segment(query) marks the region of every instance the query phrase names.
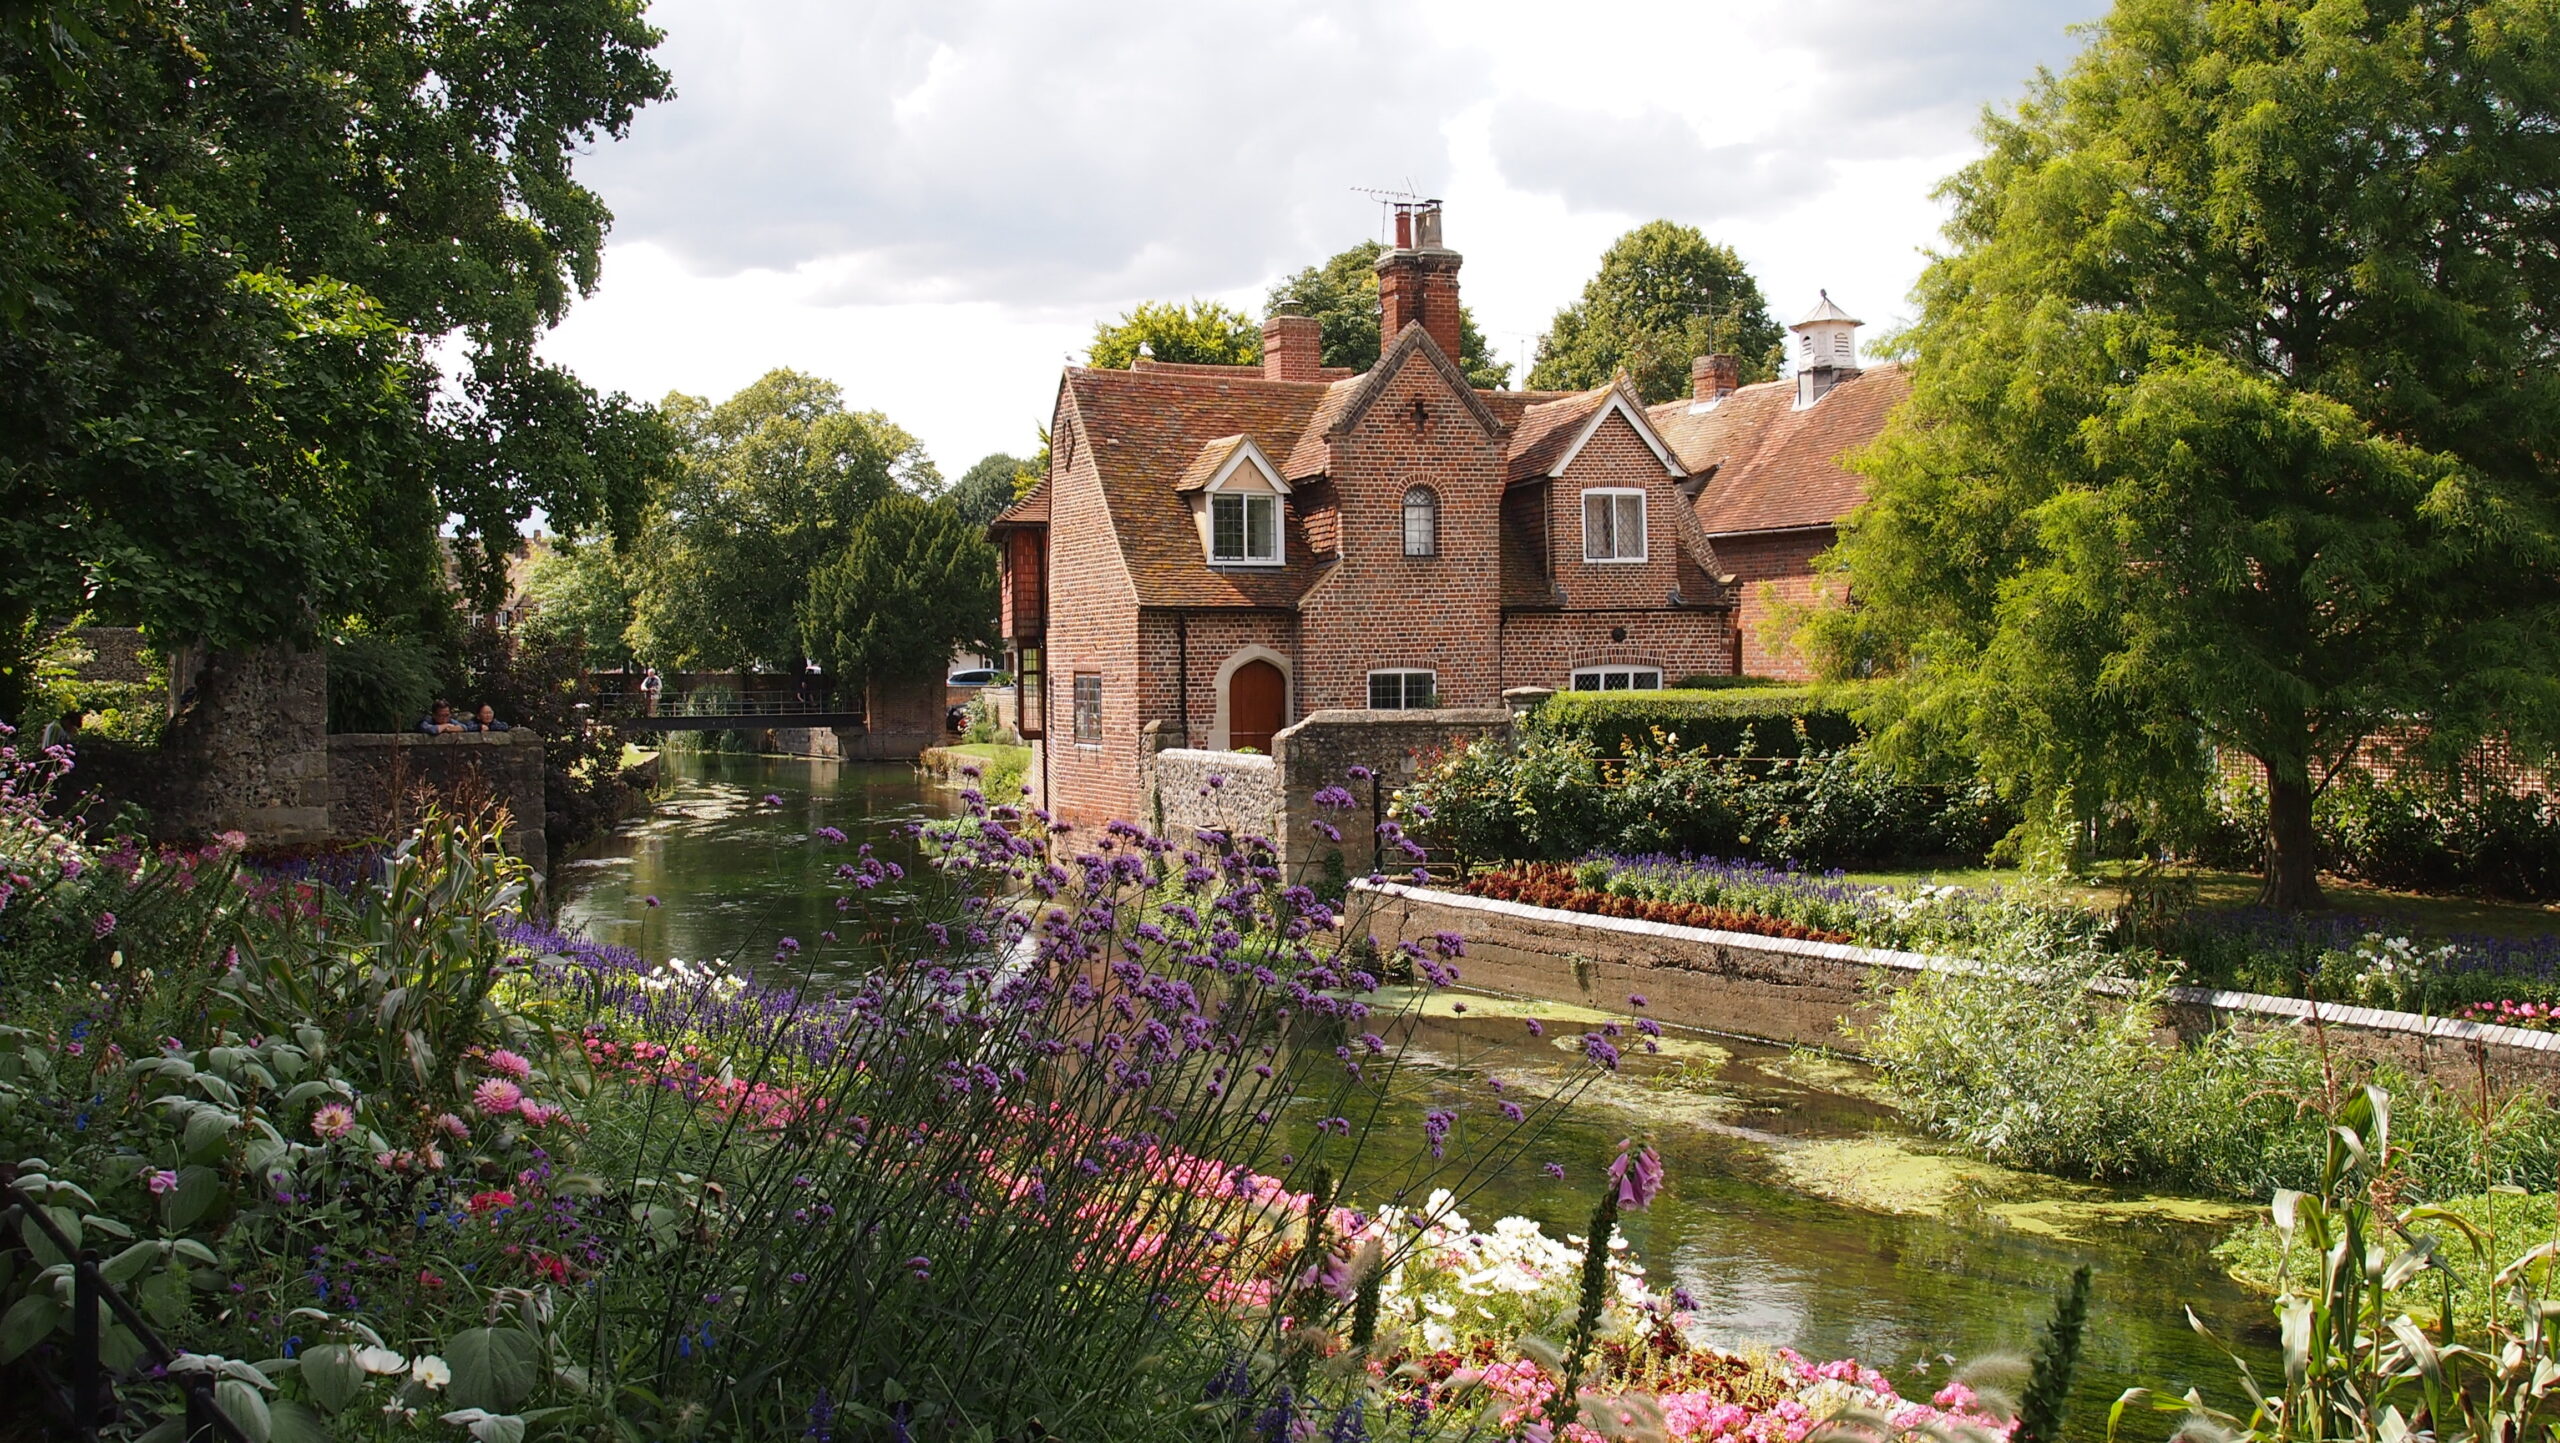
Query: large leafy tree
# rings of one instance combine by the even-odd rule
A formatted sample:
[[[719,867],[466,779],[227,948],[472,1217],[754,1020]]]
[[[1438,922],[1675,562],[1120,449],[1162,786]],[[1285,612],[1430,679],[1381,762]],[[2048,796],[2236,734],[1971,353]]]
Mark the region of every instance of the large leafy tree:
[[[1218,301],[1195,299],[1187,303],[1143,302],[1114,320],[1098,322],[1088,352],[1088,365],[1106,369],[1127,369],[1138,359],[1142,344],[1155,361],[1224,365],[1250,365],[1261,361],[1260,328],[1243,313]]]
[[[981,530],[1018,498],[1023,474],[1032,463],[1005,453],[992,453],[971,466],[942,498],[965,520]]]
[[[589,668],[626,668],[632,660],[627,635],[635,613],[637,592],[631,564],[633,547],[616,547],[609,538],[590,539],[558,538],[534,543],[538,549],[526,568],[524,591],[536,608],[522,627],[528,640],[541,646],[566,648]]]
[[[779,368],[717,406],[700,398],[671,394],[660,408],[682,440],[680,457],[652,506],[638,546],[639,587],[631,640],[639,657],[654,664],[706,667],[792,667],[804,658],[800,610],[811,576],[841,553],[864,515],[895,493],[938,493],[941,481],[918,440],[877,413],[848,411],[835,384]]]
[[[1380,305],[1376,261],[1387,252],[1383,243],[1374,240],[1361,243],[1279,281],[1268,295],[1267,312],[1311,316],[1319,321],[1321,329],[1321,365],[1365,371],[1377,364],[1382,348]],[[1511,366],[1495,360],[1469,308],[1460,306],[1461,354],[1455,358],[1473,386],[1494,390],[1508,384]]]
[[[1559,311],[1539,346],[1526,382],[1531,389],[1580,390],[1608,384],[1620,370],[1628,372],[1646,402],[1659,403],[1689,394],[1692,360],[1701,354],[1737,354],[1745,383],[1775,377],[1786,333],[1772,317],[1758,285],[1732,248],[1711,241],[1696,227],[1655,219],[1623,235],[1604,252],[1599,269],[1573,305]]]
[[[493,585],[516,522],[539,506],[564,528],[626,525],[636,516],[658,443],[648,417],[534,359],[533,343],[596,278],[607,212],[570,174],[573,157],[668,89],[639,0],[492,0],[488,3],[184,5],[143,0],[9,5],[0,52],[0,715],[13,712],[20,646],[39,618],[81,610],[142,624],[163,640],[242,644],[308,637],[346,614],[412,608],[417,592],[442,587],[436,529],[459,515],[475,582]]]
[[[2169,837],[2202,805],[2219,751],[2253,758],[2267,773],[2266,901],[2293,908],[2320,900],[2311,809],[2318,790],[2378,731],[2415,723],[2443,759],[2495,729],[2537,748],[2560,730],[2560,137],[2560,11],[2539,0],[2121,0],[2067,76],[2041,79],[2015,112],[1986,121],[1987,155],[1948,182],[1951,245],[1920,284],[1914,398],[1864,463],[1874,492],[1837,549],[1859,605],[1812,622],[1816,650],[1833,669],[1899,672],[1877,706],[1887,746],[1954,745],[2072,818],[2114,814]]]
[[[982,528],[946,503],[895,494],[871,509],[856,527],[845,549],[812,577],[801,616],[808,651],[831,673],[858,684],[935,679],[957,649],[995,650],[998,603],[995,552],[980,534]]]

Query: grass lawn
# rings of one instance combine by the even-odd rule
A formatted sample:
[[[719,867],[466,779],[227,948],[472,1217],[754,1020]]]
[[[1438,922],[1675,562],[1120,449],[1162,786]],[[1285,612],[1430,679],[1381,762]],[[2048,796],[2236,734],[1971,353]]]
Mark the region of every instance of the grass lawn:
[[[1026,746],[1009,746],[993,743],[964,743],[944,746],[940,750],[955,755],[969,757],[992,763],[1014,757],[1027,766],[1032,750]]]
[[[2332,910],[2389,919],[2430,934],[2476,933],[2507,937],[2530,937],[2560,933],[2560,906],[2423,895],[2391,891],[2324,876],[2323,882]],[[1947,884],[1978,888],[2027,886],[2017,869],[1977,868],[1922,868],[1848,873],[1847,881],[1880,885]],[[2187,874],[2195,878],[2199,903],[2207,909],[2236,910],[2254,903],[2261,880],[2251,873],[2196,869]],[[2123,895],[2103,871],[2097,878],[2060,886],[2059,893],[2094,910],[2114,910]]]
[[[640,764],[659,754],[656,749],[643,748],[626,741],[623,745],[619,766],[625,768]]]

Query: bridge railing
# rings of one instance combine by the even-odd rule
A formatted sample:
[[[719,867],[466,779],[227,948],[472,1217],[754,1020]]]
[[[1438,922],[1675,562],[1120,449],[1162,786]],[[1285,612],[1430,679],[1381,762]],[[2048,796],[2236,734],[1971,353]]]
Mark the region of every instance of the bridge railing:
[[[860,698],[841,701],[832,698],[767,695],[663,696],[652,709],[645,697],[628,693],[598,697],[595,714],[603,718],[655,716],[660,718],[765,720],[815,716],[839,716],[863,712]]]

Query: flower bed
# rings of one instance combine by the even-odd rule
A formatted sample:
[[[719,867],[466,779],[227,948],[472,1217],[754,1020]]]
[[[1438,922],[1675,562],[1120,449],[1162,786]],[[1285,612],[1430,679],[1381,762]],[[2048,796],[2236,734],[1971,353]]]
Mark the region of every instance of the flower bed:
[[[1789,920],[1692,901],[1662,899],[1588,888],[1579,884],[1575,868],[1564,864],[1530,863],[1468,878],[1460,887],[1467,894],[1557,909],[1797,940],[1846,943],[1854,940],[1850,934]]]

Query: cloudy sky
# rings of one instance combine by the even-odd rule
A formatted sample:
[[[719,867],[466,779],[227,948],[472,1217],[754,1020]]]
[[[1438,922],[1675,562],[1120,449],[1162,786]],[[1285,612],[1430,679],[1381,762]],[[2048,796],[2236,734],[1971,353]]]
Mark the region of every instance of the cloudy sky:
[[[2037,65],[2063,65],[2098,0],[1694,0],[1664,4],[1489,0],[916,0],[659,0],[653,9],[678,93],[580,167],[617,214],[601,287],[548,342],[548,353],[600,386],[652,399],[672,389],[723,396],[777,365],[823,374],[920,436],[948,476],[993,450],[1027,453],[1048,416],[1060,363],[1079,356],[1095,322],[1147,298],[1219,297],[1256,315],[1271,281],[1382,230],[1381,208],[1362,187],[1443,197],[1466,301],[1503,357],[1524,365],[1555,309],[1572,301],[1611,238],[1655,216],[1692,223],[1740,250],[1784,322],[1809,308],[1821,287],[1875,326],[1895,323],[1940,219],[1932,187],[1974,152],[1971,129],[1984,104],[2014,100]]]

